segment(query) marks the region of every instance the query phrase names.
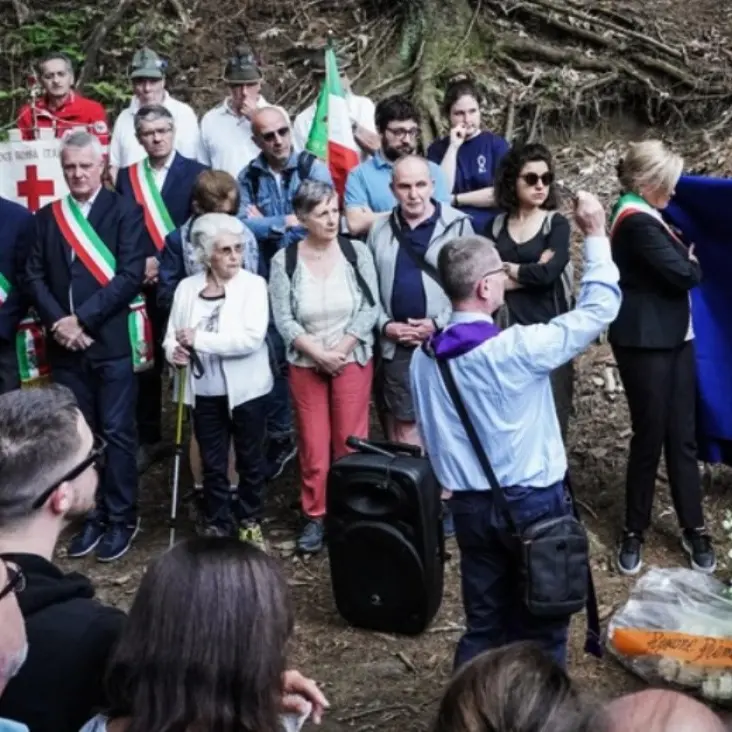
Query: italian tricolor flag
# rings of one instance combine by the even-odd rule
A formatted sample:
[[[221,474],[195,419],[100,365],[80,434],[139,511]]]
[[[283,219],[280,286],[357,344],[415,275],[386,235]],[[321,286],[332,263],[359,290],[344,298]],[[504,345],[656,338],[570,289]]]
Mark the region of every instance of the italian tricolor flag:
[[[335,53],[330,44],[325,53],[326,78],[318,98],[315,115],[306,146],[306,150],[322,160],[328,165],[336,189],[342,200],[349,171],[360,163],[360,153],[354,137],[345,94],[342,86]]]

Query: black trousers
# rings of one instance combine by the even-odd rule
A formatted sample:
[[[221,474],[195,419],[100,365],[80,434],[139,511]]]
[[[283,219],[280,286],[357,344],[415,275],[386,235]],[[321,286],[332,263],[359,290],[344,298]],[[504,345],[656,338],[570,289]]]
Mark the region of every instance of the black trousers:
[[[261,517],[265,488],[265,463],[262,445],[265,432],[267,401],[265,396],[237,405],[230,414],[227,396],[202,397],[197,395],[193,411],[193,428],[200,450],[203,468],[204,509],[207,520],[213,523],[228,524],[231,519],[232,510],[228,471],[229,446],[233,437],[236,467],[239,478],[238,490],[233,509],[234,518],[239,521],[256,520]]]
[[[157,285],[147,285],[142,289],[148,315],[152,328],[154,343],[154,367],[137,375],[138,383],[138,396],[136,412],[139,440],[140,445],[152,445],[158,443],[162,436],[162,377],[165,360],[162,344],[166,325],[166,313],[158,308],[157,301]]]
[[[628,401],[633,433],[630,444],[626,483],[626,530],[642,533],[650,526],[657,471],[662,449],[665,456],[672,498],[680,526],[684,529],[704,527],[700,478],[697,460],[696,431],[696,371],[693,341],[688,341],[676,349],[644,349],[613,346],[613,351]]]
[[[17,389],[21,386],[16,349],[15,338],[9,342],[4,340],[0,340],[0,395],[13,390]]]

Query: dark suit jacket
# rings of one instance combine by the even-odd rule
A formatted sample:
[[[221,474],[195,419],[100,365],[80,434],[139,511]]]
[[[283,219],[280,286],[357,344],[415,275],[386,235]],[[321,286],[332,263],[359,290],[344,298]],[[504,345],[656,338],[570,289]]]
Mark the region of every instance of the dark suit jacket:
[[[72,258],[72,249],[63,237],[55,221],[50,205],[44,207],[35,215],[35,226],[26,264],[24,286],[43,323],[49,328],[58,320],[72,313],[69,294],[73,295],[73,311],[80,323],[95,342],[83,353],[92,359],[101,360],[130,356],[128,325],[129,302],[140,292],[144,274],[145,258],[142,242],[143,230],[143,213],[141,207],[102,187],[92,205],[88,221],[116,258],[116,276],[103,288],[77,257]],[[52,338],[48,338],[48,353],[50,362],[78,357],[76,353],[62,347]]]
[[[11,292],[4,304],[0,308],[0,341],[9,342],[14,338],[17,326],[27,311],[27,300],[22,296],[17,274],[18,266],[22,266],[25,258],[24,245],[24,235],[32,224],[33,216],[30,211],[18,204],[0,197],[0,272],[9,282],[11,286]]]
[[[176,152],[160,193],[176,228],[178,228],[191,216],[191,205],[193,189],[198,176],[207,167],[196,161],[185,157]],[[133,191],[129,176],[129,168],[124,168],[119,171],[116,185],[118,193],[131,200],[135,200]],[[160,260],[160,253],[155,246],[145,227],[144,233],[145,249],[145,257],[155,256]]]
[[[160,261],[157,294],[158,307],[168,312],[171,308],[175,290],[180,281],[186,277],[185,265],[183,255],[182,235],[180,226],[166,237],[165,244]]]
[[[623,297],[618,317],[609,328],[608,339],[612,345],[652,349],[675,348],[683,343],[687,333],[690,318],[689,291],[701,282],[701,270],[698,264],[689,260],[687,250],[670,235],[660,222],[647,214],[637,213],[629,216],[619,224],[612,238],[612,254],[620,273],[620,285]]]

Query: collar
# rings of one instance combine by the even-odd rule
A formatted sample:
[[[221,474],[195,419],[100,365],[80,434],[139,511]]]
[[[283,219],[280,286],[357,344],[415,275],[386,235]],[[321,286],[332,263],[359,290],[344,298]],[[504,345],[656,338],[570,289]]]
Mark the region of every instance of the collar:
[[[227,96],[221,104],[223,112],[224,113],[232,116],[239,120],[245,119],[250,122],[248,119],[234,110],[231,105],[231,97]],[[271,106],[261,94],[256,105],[257,110],[258,109]]]
[[[263,153],[260,153],[254,160],[252,163],[254,166],[259,168],[274,175],[274,171],[270,167]],[[289,158],[283,169],[277,172],[281,173],[285,170],[292,170],[297,168],[299,153],[293,149]]]
[[[72,89],[59,107],[55,108],[54,112],[58,112],[71,105],[76,101],[75,93]],[[47,94],[43,94],[37,101],[37,105],[49,111],[51,111]]]
[[[176,155],[176,151],[177,150],[173,149],[166,160],[162,167],[162,170],[169,171],[173,163],[174,159]],[[156,169],[150,163],[150,168],[153,173],[160,172],[161,169]]]
[[[490,323],[493,323],[491,316],[479,312],[463,311],[453,311],[449,321],[451,323],[464,323],[478,321],[486,321]]]
[[[141,106],[138,98],[133,95],[129,105],[129,109],[133,114],[137,112]],[[158,103],[167,107],[168,102],[171,98],[167,90],[164,90],[164,94],[163,99]]]
[[[430,226],[434,226],[439,219],[441,214],[441,204],[434,199],[431,200],[434,206],[434,210],[432,215],[413,228],[408,225],[402,214],[401,207],[397,206],[396,210],[400,228],[407,232],[416,230],[423,227]]]
[[[372,157],[373,163],[376,168],[382,168],[380,169],[389,168],[393,168],[393,162],[389,161],[384,155],[382,150],[378,150]]]
[[[491,318],[481,314],[465,312],[457,314],[462,317],[458,321],[453,313],[450,326],[434,333],[424,342],[422,348],[427,355],[438,360],[443,361],[458,357],[480,347],[487,341],[501,334],[501,329],[493,323]]]
[[[89,210],[90,210],[102,189],[104,186],[100,186],[94,194],[85,202],[81,202],[74,198],[74,200],[80,208],[84,208],[84,207],[88,206]]]

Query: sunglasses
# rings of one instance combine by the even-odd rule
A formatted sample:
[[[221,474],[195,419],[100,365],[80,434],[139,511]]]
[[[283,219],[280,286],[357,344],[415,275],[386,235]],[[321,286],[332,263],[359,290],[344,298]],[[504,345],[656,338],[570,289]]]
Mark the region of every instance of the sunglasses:
[[[541,175],[531,172],[521,175],[521,179],[530,187],[536,186],[540,180],[544,187],[550,186],[554,181],[554,175],[552,172],[548,172]]]
[[[274,142],[276,137],[283,139],[287,137],[290,133],[289,127],[283,127],[276,130],[261,134],[262,139],[266,142],[270,143]]]
[[[107,446],[107,442],[101,437],[95,434],[94,439],[94,443],[90,452],[87,457],[76,466],[70,470],[57,481],[36,498],[31,507],[33,511],[43,506],[50,496],[62,483],[74,480],[90,467],[94,466],[98,471],[102,469],[103,465],[103,459]]]
[[[25,589],[26,583],[26,579],[21,569],[15,565],[5,563],[6,570],[8,576],[8,580],[4,587],[0,591],[0,601],[12,593],[18,593]]]

